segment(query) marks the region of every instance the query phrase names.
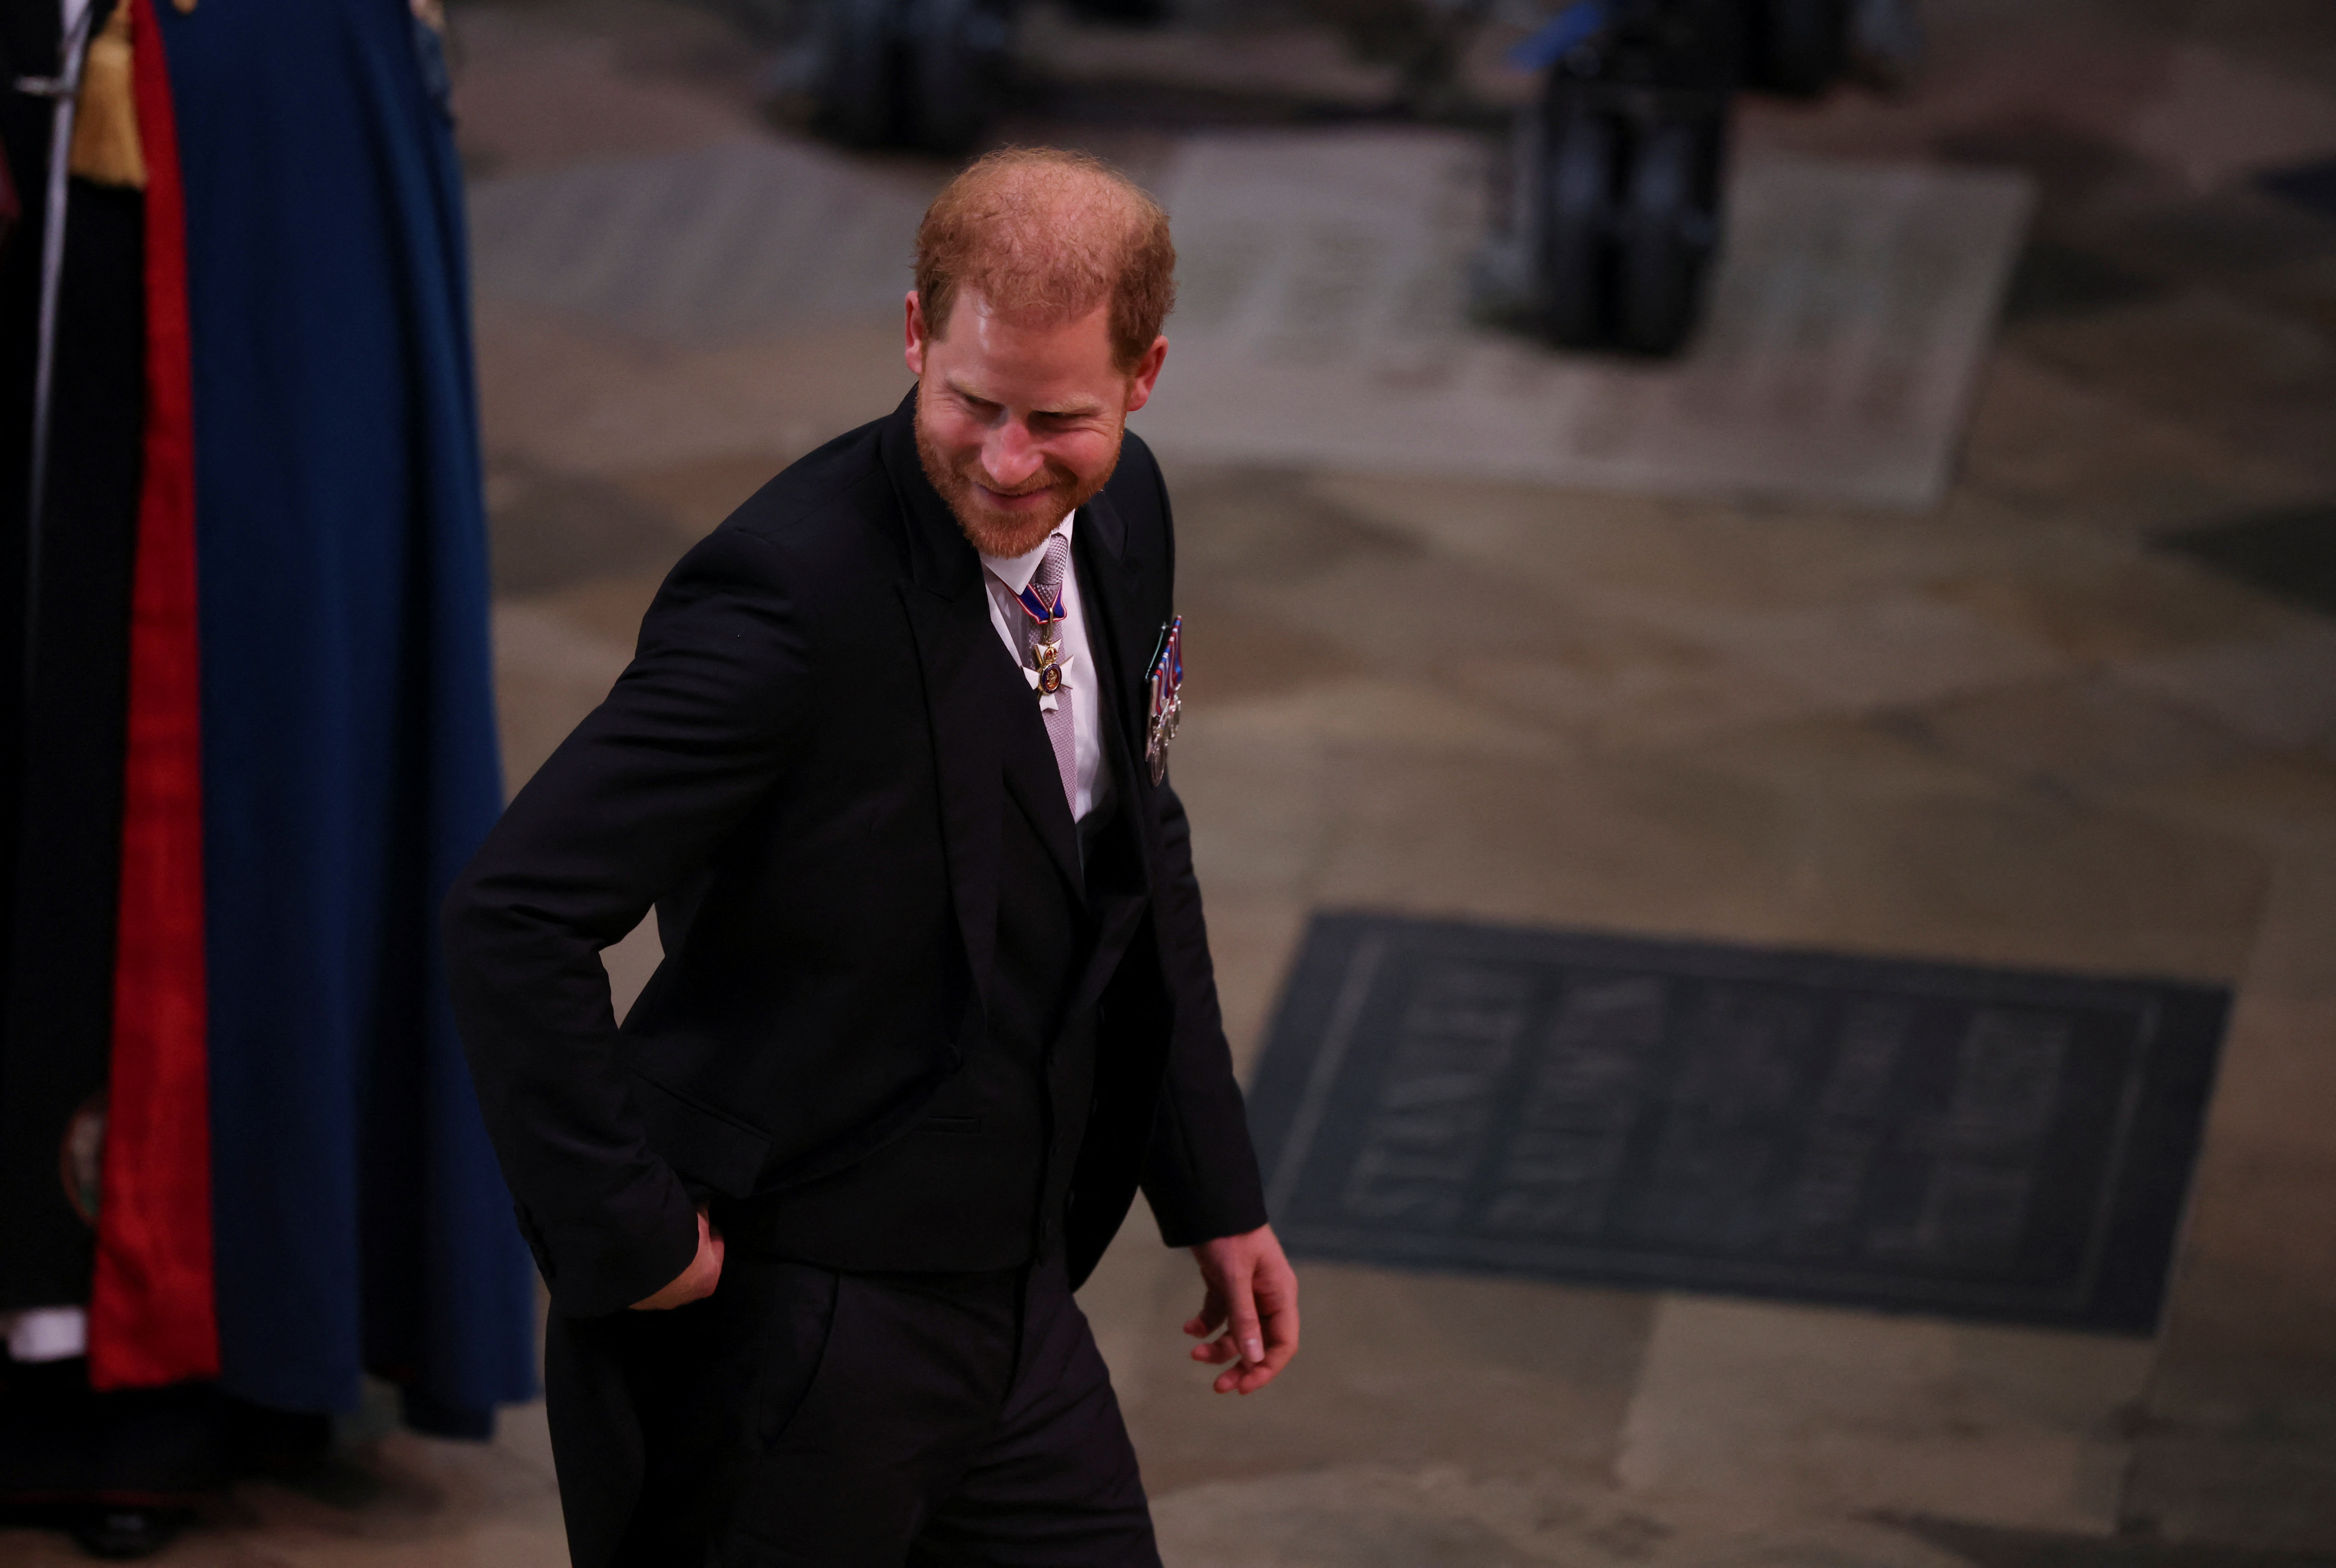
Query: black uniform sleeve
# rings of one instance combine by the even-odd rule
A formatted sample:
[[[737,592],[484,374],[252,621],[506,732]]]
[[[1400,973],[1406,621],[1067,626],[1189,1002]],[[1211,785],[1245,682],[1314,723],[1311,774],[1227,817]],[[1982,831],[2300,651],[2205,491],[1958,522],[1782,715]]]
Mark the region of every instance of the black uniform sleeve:
[[[1189,822],[1174,789],[1164,785],[1157,792],[1169,880],[1158,895],[1163,956],[1173,1001],[1174,1019],[1162,1096],[1143,1178],[1143,1188],[1167,1244],[1179,1247],[1251,1231],[1268,1222],[1262,1185],[1217,999],[1197,880],[1191,862]]]
[[[1168,1244],[1178,1247],[1250,1232],[1268,1222],[1259,1169],[1222,1018],[1185,809],[1173,786],[1164,783],[1154,792],[1163,862],[1153,900],[1173,1017],[1165,1076],[1141,1187]],[[1166,489],[1154,464],[1153,491],[1172,606],[1175,546]]]
[[[809,715],[811,652],[773,545],[732,527],[707,537],[674,570],[645,620],[636,657],[611,691],[521,792],[449,896],[443,916],[452,996],[491,1135],[557,1310],[581,1317],[616,1310],[653,1293],[681,1273],[696,1251],[694,1205],[676,1174],[649,1148],[628,1087],[600,950],[631,931],[657,899],[696,868],[781,777]]]

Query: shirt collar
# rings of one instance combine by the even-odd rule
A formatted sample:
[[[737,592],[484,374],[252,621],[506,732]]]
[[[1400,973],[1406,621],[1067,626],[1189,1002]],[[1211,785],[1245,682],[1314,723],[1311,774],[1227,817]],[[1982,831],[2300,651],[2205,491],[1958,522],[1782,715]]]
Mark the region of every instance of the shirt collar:
[[[1049,541],[1058,535],[1070,543],[1076,517],[1076,511],[1069,514],[1029,551],[1011,558],[982,554],[980,558],[986,569],[1017,597],[1028,585],[1043,558]]]

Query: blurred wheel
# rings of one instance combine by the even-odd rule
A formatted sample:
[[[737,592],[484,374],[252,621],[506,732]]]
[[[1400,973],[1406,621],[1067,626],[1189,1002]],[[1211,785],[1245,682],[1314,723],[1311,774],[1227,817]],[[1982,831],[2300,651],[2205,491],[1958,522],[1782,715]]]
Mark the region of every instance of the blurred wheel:
[[[100,1505],[77,1517],[69,1527],[75,1541],[89,1555],[110,1560],[131,1560],[151,1556],[166,1549],[179,1534],[187,1518],[185,1511],[177,1509]]]
[[[1152,24],[1166,20],[1169,11],[1167,0],[1071,0],[1070,8],[1075,15],[1090,20],[1127,24]]]
[[[1533,317],[1550,341],[1563,346],[1595,346],[1611,340],[1610,296],[1618,128],[1611,116],[1577,107],[1560,107],[1551,115],[1551,132],[1541,168],[1541,205],[1533,262]]]
[[[1847,68],[1851,25],[1849,0],[1757,0],[1753,6],[1747,84],[1765,91],[1797,96],[1814,96],[1825,91]]]
[[[817,25],[818,56],[815,121],[821,130],[849,146],[872,147],[891,144],[900,140],[900,101],[897,15],[898,0],[824,0]]]
[[[1011,41],[1011,20],[998,0],[909,0],[903,34],[910,141],[927,151],[945,154],[961,153],[986,132],[1000,106]]]
[[[1634,149],[1626,177],[1627,193],[1621,219],[1615,337],[1620,346],[1640,353],[1667,356],[1683,346],[1698,317],[1703,279],[1717,242],[1718,124],[1691,121],[1657,123],[1644,130]]]

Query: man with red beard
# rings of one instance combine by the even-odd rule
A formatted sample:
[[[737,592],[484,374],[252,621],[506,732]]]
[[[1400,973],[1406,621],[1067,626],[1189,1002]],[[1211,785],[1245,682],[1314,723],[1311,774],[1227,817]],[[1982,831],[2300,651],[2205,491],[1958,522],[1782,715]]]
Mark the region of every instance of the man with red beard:
[[[1169,1243],[1192,1248],[1204,1284],[1192,1351],[1224,1393],[1264,1388],[1297,1349],[1296,1281],[1270,1228],[1216,999],[1184,813],[1165,774],[1181,669],[1170,510],[1156,463],[1124,425],[1162,372],[1174,258],[1165,215],[1133,184],[1090,158],[1013,150],[977,162],[937,199],[920,229],[905,355],[919,385],[892,415],[840,437],[775,477],[677,565],[643,623],[636,661],[522,792],[448,901],[448,951],[457,1009],[494,1140],[552,1300],[546,1389],[572,1555],[577,1564],[978,1564],[1107,1568],[1159,1563],[1134,1456],[1089,1329],[1072,1298],[1142,1188]],[[655,906],[666,959],[619,1029],[598,955]]]

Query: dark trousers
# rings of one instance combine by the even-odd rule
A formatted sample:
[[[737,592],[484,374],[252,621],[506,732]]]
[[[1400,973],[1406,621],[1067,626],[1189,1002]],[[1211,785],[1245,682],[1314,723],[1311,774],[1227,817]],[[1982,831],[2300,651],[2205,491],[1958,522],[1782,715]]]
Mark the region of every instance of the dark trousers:
[[[734,1248],[715,1296],[677,1310],[551,1320],[545,1353],[549,1415],[573,1562],[581,1568],[1159,1568],[1138,1469],[1105,1368],[1058,1261],[972,1274],[844,1274],[802,1263],[745,1256]]]

